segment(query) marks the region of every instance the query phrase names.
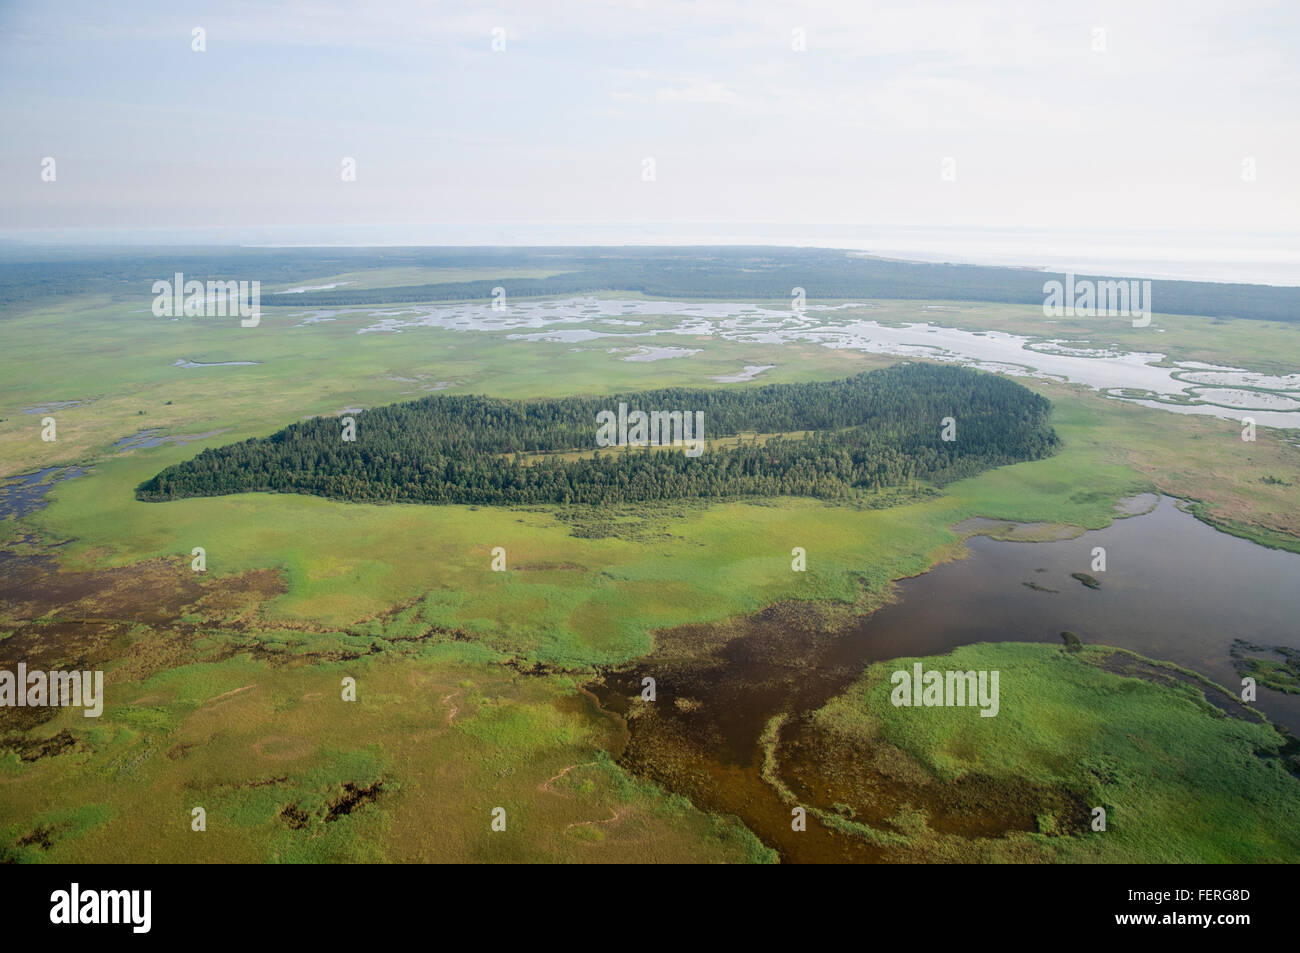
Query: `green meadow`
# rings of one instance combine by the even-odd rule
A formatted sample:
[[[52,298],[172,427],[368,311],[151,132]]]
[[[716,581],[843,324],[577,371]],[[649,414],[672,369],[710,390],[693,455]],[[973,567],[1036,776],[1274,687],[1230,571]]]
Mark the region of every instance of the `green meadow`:
[[[769,861],[773,855],[736,822],[702,814],[686,802],[627,776],[606,754],[611,728],[567,703],[571,682],[522,677],[495,663],[494,655],[471,646],[437,643],[415,652],[341,663],[279,665],[242,656],[178,666],[140,683],[113,680],[114,703],[87,728],[79,712],[63,713],[44,731],[70,730],[82,738],[75,750],[25,763],[13,752],[0,759],[0,831],[6,859],[24,862],[377,862],[562,861],[651,862],[691,859],[703,862]],[[341,679],[357,679],[357,701],[340,701]],[[495,808],[504,808],[505,831],[490,829]],[[204,811],[205,830],[194,830],[196,807]]]
[[[1071,793],[1086,810],[1087,826],[1067,833],[1054,818],[1039,815],[1036,832],[1012,834],[982,859],[1024,859],[1024,853],[1060,862],[1199,863],[1269,863],[1300,858],[1300,797],[1280,753],[1286,740],[1270,725],[1226,716],[1206,699],[1207,687],[1180,682],[1161,684],[1108,671],[1105,665],[1123,651],[1089,646],[1073,653],[1052,645],[1005,643],[973,645],[923,660],[907,658],[872,665],[849,690],[811,716],[816,725],[854,746],[892,751],[891,771],[919,773],[916,787],[977,776],[1010,789],[1034,786]],[[916,660],[927,670],[996,671],[1000,673],[1000,709],[994,717],[981,717],[975,707],[898,707],[890,702],[892,674],[899,669],[910,676]],[[958,858],[970,848],[922,821],[905,832],[911,848],[935,857]],[[1095,829],[1092,809],[1105,810],[1105,830]]]
[[[287,302],[292,306],[292,294],[277,299],[271,296],[291,289],[320,288],[326,285],[337,285],[339,290],[358,290],[445,283],[533,278],[544,278],[560,273],[553,269],[520,267],[496,267],[491,269],[468,267],[442,266],[396,266],[368,268],[364,270],[343,272],[301,282],[279,283],[266,287],[267,304],[278,305]]]

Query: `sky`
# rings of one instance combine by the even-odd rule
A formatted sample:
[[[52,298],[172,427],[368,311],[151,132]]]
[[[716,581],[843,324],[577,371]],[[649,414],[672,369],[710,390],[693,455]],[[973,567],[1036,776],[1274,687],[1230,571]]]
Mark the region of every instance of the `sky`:
[[[470,227],[594,223],[797,223],[1029,229],[1295,231],[1300,213],[1300,3],[1249,0],[1156,2],[769,2],[765,0],[543,0],[514,4],[442,2],[64,2],[0,0],[0,228],[6,233],[66,229],[227,229],[352,226],[378,230],[428,223]],[[355,181],[344,181],[344,159],[355,161]]]

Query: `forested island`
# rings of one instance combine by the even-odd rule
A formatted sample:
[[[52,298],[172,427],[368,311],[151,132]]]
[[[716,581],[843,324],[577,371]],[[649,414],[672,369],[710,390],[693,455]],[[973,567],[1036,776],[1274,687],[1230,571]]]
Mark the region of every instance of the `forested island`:
[[[202,452],[191,460],[166,469],[137,488],[137,498],[150,501],[261,491],[310,494],[350,501],[449,504],[623,503],[636,501],[790,495],[843,499],[920,480],[938,485],[993,467],[1051,455],[1060,443],[1050,424],[1050,402],[1011,380],[961,367],[907,363],[841,380],[728,389],[671,388],[610,395],[524,400],[442,394],[356,413],[355,440],[344,440],[345,427],[338,418],[315,418],[293,424],[272,435]],[[693,457],[678,447],[597,448],[598,415],[619,407],[702,414],[707,450]]]

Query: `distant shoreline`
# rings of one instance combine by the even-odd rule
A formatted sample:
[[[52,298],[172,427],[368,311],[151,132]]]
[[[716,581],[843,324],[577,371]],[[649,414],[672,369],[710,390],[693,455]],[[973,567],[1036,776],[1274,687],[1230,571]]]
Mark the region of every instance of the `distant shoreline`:
[[[398,224],[224,228],[0,230],[0,249],[105,245],[115,247],[181,245],[278,249],[462,247],[486,248],[591,247],[736,247],[821,248],[908,262],[960,264],[1170,280],[1257,284],[1285,287],[1300,286],[1300,234],[1279,232],[1161,231],[1141,232],[1003,228],[696,223],[639,225],[569,224],[543,225],[528,223],[513,225],[420,225]]]

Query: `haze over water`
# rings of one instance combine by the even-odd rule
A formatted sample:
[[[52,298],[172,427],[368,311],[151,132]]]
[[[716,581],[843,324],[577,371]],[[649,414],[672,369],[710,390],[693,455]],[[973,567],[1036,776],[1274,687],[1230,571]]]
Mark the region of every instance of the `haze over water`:
[[[620,224],[589,222],[547,224],[486,222],[463,224],[406,223],[253,227],[0,229],[0,240],[56,244],[218,244],[268,246],[439,246],[746,245],[837,248],[908,260],[1003,266],[1145,278],[1300,286],[1300,233],[1177,230],[1121,231],[989,227],[707,222]]]

